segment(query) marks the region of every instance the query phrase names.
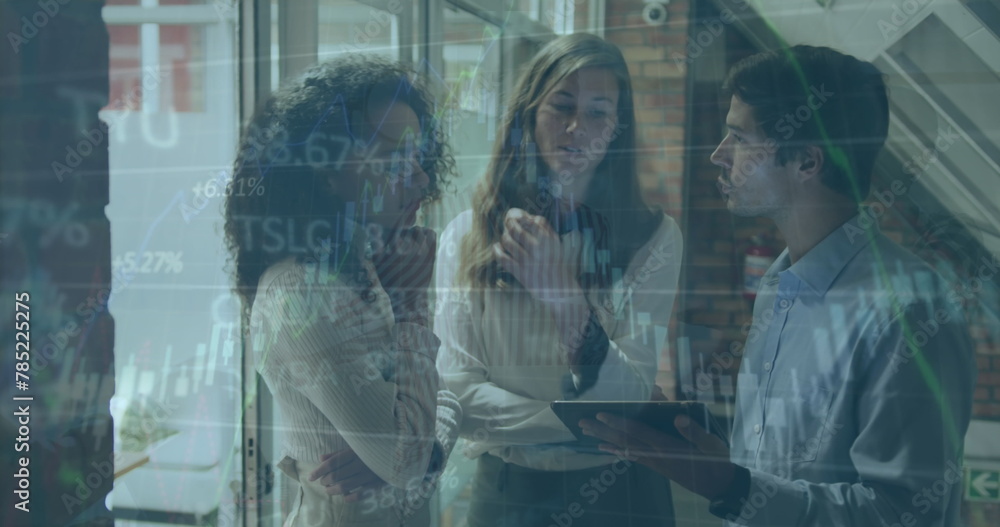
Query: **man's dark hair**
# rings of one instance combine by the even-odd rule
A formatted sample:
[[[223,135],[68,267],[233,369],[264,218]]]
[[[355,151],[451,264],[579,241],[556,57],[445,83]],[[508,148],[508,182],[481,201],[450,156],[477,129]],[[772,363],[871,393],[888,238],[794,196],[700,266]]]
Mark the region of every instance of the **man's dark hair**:
[[[756,54],[737,63],[726,78],[723,88],[727,95],[734,95],[753,109],[754,117],[766,135],[776,143],[776,163],[783,164],[801,154],[805,146],[814,145],[822,148],[824,155],[822,182],[828,187],[861,202],[869,195],[872,172],[876,158],[886,139],[888,127],[888,96],[883,74],[872,64],[826,47],[798,46]]]

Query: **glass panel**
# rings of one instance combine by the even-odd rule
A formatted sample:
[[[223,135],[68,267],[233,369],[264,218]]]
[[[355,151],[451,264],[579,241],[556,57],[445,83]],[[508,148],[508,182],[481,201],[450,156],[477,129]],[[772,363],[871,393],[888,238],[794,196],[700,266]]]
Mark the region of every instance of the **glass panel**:
[[[204,26],[181,25],[149,25],[143,26],[112,26],[108,28],[112,43],[110,59],[110,110],[166,112],[205,112],[205,83],[206,79],[205,40],[206,30]],[[149,35],[157,35],[159,44],[156,48],[155,63],[150,63],[149,58],[142,55],[141,40],[144,32]],[[157,70],[164,80],[143,86],[143,73]]]
[[[121,5],[124,6],[145,6],[149,7],[156,6],[172,6],[199,5],[218,4],[228,2],[228,0],[106,0],[104,5],[113,6]]]
[[[557,34],[568,34],[573,32],[575,26],[574,22],[577,8],[585,9],[585,3],[572,0],[541,0],[540,7],[540,15],[538,19]]]
[[[541,0],[514,0],[511,4],[513,10],[527,16],[532,20],[538,20],[541,6]]]
[[[272,90],[281,85],[282,61],[297,60],[296,52],[282,49],[282,42],[291,47],[316,49],[316,61],[327,60],[341,54],[351,52],[380,54],[396,60],[400,56],[400,15],[412,5],[398,0],[386,2],[386,9],[380,9],[355,0],[307,0],[302,3],[289,3],[279,10],[279,0],[270,0],[271,18],[271,78]],[[285,36],[280,35],[284,24],[279,17],[294,9],[308,9],[311,4],[316,8],[315,17],[308,18],[315,21],[316,27],[299,33],[295,32]],[[315,38],[315,48],[305,40]],[[292,73],[293,76],[302,70],[304,66]]]
[[[390,2],[387,6],[389,10],[378,9],[353,0],[321,0],[319,4],[319,42],[318,55],[319,61],[346,52],[362,52],[382,54],[394,59],[399,57],[399,16],[403,9],[410,7],[407,2],[398,1]]]
[[[583,28],[585,24],[587,10],[591,0],[508,0],[506,4],[510,12],[522,15],[528,19],[539,22],[557,34],[568,34]]]
[[[444,70],[442,76],[446,87],[444,99],[446,110],[450,143],[454,153],[459,177],[455,183],[456,194],[446,194],[439,203],[424,208],[428,226],[443,228],[456,215],[469,207],[473,187],[485,170],[495,137],[502,93],[500,28],[466,12],[444,9],[444,39],[442,43]]]
[[[115,318],[116,393],[112,400],[116,452],[137,466],[118,478],[107,502],[121,525],[204,521],[212,525],[236,525],[241,475],[241,395],[239,311],[237,300],[231,293],[221,228],[221,205],[237,140],[235,23],[218,18],[204,24],[162,25],[153,23],[109,26],[111,100],[100,116],[109,126],[110,203],[106,211],[112,227],[112,292],[107,306]],[[160,6],[180,6],[208,2],[161,1]],[[135,5],[140,2],[108,2],[112,5]],[[150,9],[151,18],[163,12]]]

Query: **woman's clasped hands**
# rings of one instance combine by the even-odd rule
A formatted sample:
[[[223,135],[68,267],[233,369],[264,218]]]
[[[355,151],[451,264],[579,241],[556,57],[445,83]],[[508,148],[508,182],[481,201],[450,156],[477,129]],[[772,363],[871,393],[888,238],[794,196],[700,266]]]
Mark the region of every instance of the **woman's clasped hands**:
[[[500,241],[492,246],[499,264],[508,272],[537,300],[547,303],[565,301],[583,301],[583,291],[574,275],[569,261],[562,247],[560,237],[544,217],[530,214],[522,209],[510,208],[504,218],[504,229]]]

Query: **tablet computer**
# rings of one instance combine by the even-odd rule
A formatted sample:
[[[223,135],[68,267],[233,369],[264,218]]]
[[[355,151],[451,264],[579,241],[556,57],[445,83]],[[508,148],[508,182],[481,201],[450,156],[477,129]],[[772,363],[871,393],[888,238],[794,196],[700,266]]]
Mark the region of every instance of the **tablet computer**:
[[[564,424],[578,439],[578,447],[582,450],[595,450],[602,441],[591,436],[584,435],[578,424],[581,419],[589,419],[596,420],[597,413],[608,413],[632,419],[643,423],[657,430],[681,439],[684,438],[674,426],[675,417],[682,414],[687,415],[690,419],[721,439],[729,447],[728,435],[703,403],[692,401],[556,401],[551,403],[551,408]]]

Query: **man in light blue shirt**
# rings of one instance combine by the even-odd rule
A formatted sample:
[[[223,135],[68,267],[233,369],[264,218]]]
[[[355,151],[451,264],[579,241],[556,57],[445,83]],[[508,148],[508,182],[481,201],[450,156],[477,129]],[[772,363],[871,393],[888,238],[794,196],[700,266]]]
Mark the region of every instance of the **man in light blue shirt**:
[[[948,295],[944,281],[923,261],[883,236],[858,206],[868,195],[874,160],[886,140],[889,106],[882,74],[872,65],[827,48],[797,46],[779,52],[754,55],[735,66],[725,83],[733,98],[726,121],[728,133],[711,158],[724,171],[718,183],[730,212],[738,216],[764,216],[773,219],[789,245],[762,279],[737,381],[737,401],[731,448],[682,417],[674,423],[689,442],[681,441],[634,422],[606,415],[581,423],[592,434],[612,443],[671,479],[712,501],[711,512],[733,524],[768,526],[954,526],[960,522],[962,442],[970,420],[975,373],[972,345],[954,295]]]

